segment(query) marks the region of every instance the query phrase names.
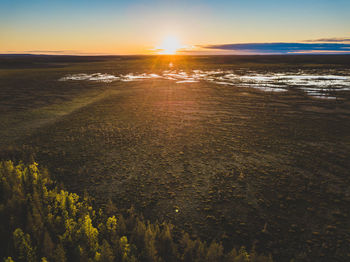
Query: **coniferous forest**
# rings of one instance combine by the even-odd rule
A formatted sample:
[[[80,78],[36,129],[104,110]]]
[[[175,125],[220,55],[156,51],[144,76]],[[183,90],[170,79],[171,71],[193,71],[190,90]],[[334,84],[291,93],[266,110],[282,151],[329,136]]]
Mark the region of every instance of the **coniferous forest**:
[[[21,163],[16,165],[11,161],[2,161],[0,165],[0,215],[1,223],[0,227],[1,245],[0,254],[5,262],[16,261],[22,262],[47,261],[61,262],[66,261],[170,261],[230,261],[235,262],[246,261],[257,262],[272,261],[271,256],[257,255],[254,250],[249,252],[243,247],[226,251],[221,244],[215,241],[208,243],[204,242],[199,239],[191,239],[188,233],[176,230],[172,224],[167,222],[151,223],[138,214],[131,207],[126,214],[118,214],[118,208],[110,201],[102,208],[97,209],[93,203],[93,199],[86,194],[82,196],[67,191],[51,179],[47,170],[42,170],[35,161],[28,165]]]

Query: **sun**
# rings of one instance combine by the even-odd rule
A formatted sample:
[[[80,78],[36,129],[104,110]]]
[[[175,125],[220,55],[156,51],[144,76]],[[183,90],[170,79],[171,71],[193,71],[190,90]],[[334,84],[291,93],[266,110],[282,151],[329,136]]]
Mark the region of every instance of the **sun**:
[[[156,49],[158,52],[158,54],[169,55],[174,55],[180,49],[185,47],[179,42],[179,41],[177,37],[173,36],[167,36],[167,37],[163,39],[162,43],[158,46],[157,45]]]

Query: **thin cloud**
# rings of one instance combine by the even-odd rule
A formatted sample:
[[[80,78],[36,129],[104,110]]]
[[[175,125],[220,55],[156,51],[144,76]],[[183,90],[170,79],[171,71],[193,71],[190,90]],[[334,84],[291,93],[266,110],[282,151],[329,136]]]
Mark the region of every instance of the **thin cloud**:
[[[201,48],[209,50],[217,51],[228,50],[238,54],[242,53],[251,54],[289,54],[308,53],[313,54],[320,53],[329,53],[346,54],[350,54],[350,44],[340,43],[244,43],[242,44],[229,44],[213,45],[209,45],[201,46]]]
[[[73,55],[71,54],[78,55],[85,55],[90,53],[88,53],[82,52],[78,50],[28,50],[30,51],[25,51],[25,53],[34,54],[49,54],[55,55],[53,54],[62,55]]]
[[[55,50],[30,50],[28,51],[24,51],[27,53],[48,53],[59,54],[68,52],[72,52],[71,51]]]
[[[315,43],[320,42],[337,43],[343,43],[350,42],[350,38],[322,38],[320,39],[306,40],[303,42],[308,42]]]
[[[18,51],[9,50],[5,51],[5,54],[35,54],[42,53],[55,54],[59,54],[64,53],[67,51],[55,50],[30,50]]]
[[[31,50],[17,51],[9,50],[11,51],[7,51],[3,54],[23,54],[42,55],[111,55],[108,53],[98,53],[84,52],[77,50]]]

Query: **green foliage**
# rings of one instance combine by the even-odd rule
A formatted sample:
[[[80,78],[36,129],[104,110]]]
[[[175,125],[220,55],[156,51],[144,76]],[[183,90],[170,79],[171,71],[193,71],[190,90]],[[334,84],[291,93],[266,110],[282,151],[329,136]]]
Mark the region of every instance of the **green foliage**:
[[[175,238],[172,233],[174,227],[170,223],[152,224],[136,214],[133,209],[129,210],[126,218],[121,214],[117,214],[117,209],[110,201],[107,205],[105,212],[100,209],[97,213],[90,203],[88,195],[81,198],[76,194],[68,192],[57,186],[50,178],[47,172],[40,170],[35,162],[27,166],[23,164],[15,165],[10,161],[0,162],[0,233],[0,255],[3,261],[9,262],[14,261],[24,262],[45,261],[61,262],[72,261],[95,261],[104,262],[121,261],[126,262],[141,261],[158,262],[185,261],[271,261],[269,257],[248,253],[244,247],[237,252],[233,250],[225,255],[222,244],[212,240],[210,246],[198,239],[192,240],[187,233],[178,233],[179,237]]]
[[[14,247],[19,261],[23,261],[34,262],[36,261],[35,251],[32,246],[30,237],[28,234],[24,234],[22,230],[18,227],[13,233],[13,237]]]
[[[122,256],[122,261],[127,261],[129,260],[130,250],[130,245],[128,244],[128,240],[126,236],[122,236],[120,239],[120,252]]]
[[[111,231],[115,231],[117,227],[117,218],[116,220],[115,216],[111,217],[110,216],[107,220],[106,226],[107,228],[107,230]]]
[[[89,215],[87,214],[84,218],[81,228],[78,230],[78,234],[80,233],[82,234],[82,238],[87,240],[87,245],[93,250],[97,250],[98,246],[98,230],[92,226],[92,221]]]

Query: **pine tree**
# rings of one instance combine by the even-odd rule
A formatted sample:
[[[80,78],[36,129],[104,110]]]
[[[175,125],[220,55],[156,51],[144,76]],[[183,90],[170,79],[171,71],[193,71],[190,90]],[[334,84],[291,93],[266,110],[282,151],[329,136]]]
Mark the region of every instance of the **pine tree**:
[[[159,256],[164,260],[162,261],[169,261],[169,262],[178,260],[177,259],[177,251],[171,235],[171,229],[169,224],[163,224],[163,229],[160,234],[159,236],[158,245]]]
[[[62,245],[60,244],[59,243],[56,247],[52,256],[53,261],[56,262],[65,262],[67,261],[66,256],[65,250],[64,249]]]
[[[114,260],[114,255],[112,250],[109,244],[106,240],[103,240],[103,242],[101,248],[101,256],[100,261],[103,262],[113,262]]]
[[[84,218],[80,231],[83,234],[83,238],[86,238],[88,245],[88,247],[92,250],[96,251],[98,247],[98,232],[97,228],[94,228],[92,224],[92,221],[88,213]]]
[[[36,256],[35,251],[32,246],[30,237],[28,234],[24,234],[22,230],[18,228],[13,232],[13,237],[14,245],[18,260],[20,261],[35,262],[36,260]]]
[[[126,236],[124,236],[120,238],[120,245],[119,243],[120,249],[122,260],[124,262],[130,261],[129,260],[130,250],[130,246],[128,242],[128,240]]]
[[[152,262],[150,261],[158,261],[158,256],[155,244],[155,232],[152,231],[152,228],[149,223],[145,232],[144,238],[145,248],[144,246],[146,261]]]
[[[207,251],[206,260],[209,261],[215,262],[216,261],[222,261],[223,253],[223,249],[222,245],[217,243],[218,242],[212,241]]]

